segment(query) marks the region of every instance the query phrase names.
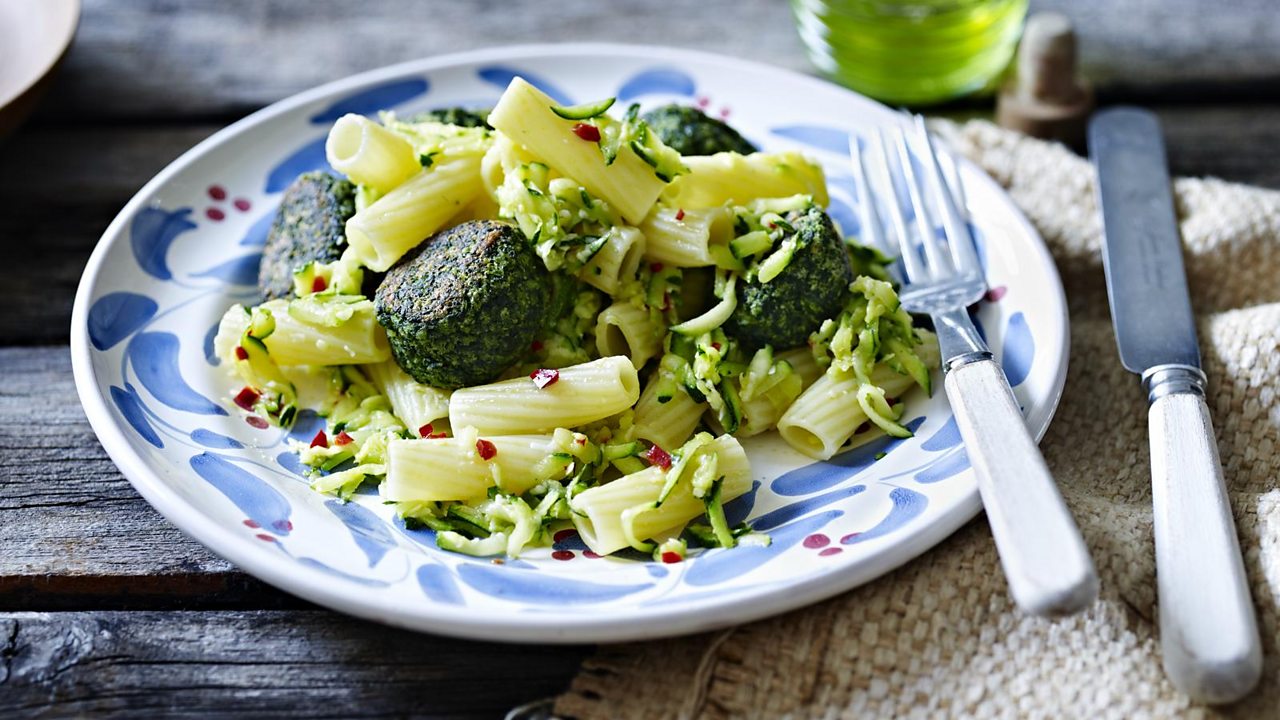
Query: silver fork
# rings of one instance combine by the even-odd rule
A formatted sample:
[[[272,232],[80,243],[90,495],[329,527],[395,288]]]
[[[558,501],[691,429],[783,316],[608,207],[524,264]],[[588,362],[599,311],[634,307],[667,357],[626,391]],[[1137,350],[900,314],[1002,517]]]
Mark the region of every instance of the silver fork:
[[[931,315],[940,343],[945,388],[971,463],[1013,599],[1023,611],[1037,615],[1065,615],[1084,609],[1096,598],[1098,583],[1094,566],[1078,530],[1031,435],[1002,370],[971,321],[966,309],[980,300],[987,289],[971,235],[953,194],[960,191],[958,168],[946,157],[951,182],[947,181],[922,116],[915,116],[911,132],[900,126],[879,133],[880,164],[874,184],[868,180],[867,166],[856,138],[850,141],[855,181],[860,197],[862,240],[892,255],[873,198],[878,195],[886,208],[900,247],[901,264],[906,280],[899,295],[907,311]],[[914,229],[909,226],[893,182],[895,174],[904,181],[914,213]],[[932,194],[948,247],[939,242],[926,198],[926,183]],[[923,183],[911,161],[913,145],[925,178]],[[918,253],[913,237],[918,238],[924,257]]]

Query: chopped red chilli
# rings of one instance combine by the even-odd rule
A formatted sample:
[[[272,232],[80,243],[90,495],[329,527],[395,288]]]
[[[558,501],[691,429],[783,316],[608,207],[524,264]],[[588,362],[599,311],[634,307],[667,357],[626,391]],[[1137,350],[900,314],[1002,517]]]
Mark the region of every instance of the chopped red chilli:
[[[575,135],[585,141],[599,143],[601,139],[599,128],[593,125],[585,123],[576,123],[572,128]]]
[[[672,462],[672,458],[670,454],[659,446],[655,444],[648,449],[643,455],[651,464],[660,467],[664,470],[670,469]]]
[[[447,438],[448,434],[445,432],[437,432],[425,436],[425,439],[438,439]]]
[[[681,562],[683,559],[680,554],[674,551],[667,551],[661,554],[662,562],[669,564]]]
[[[313,448],[317,447],[328,448],[329,446],[328,438],[323,430],[319,430],[310,443],[309,447]]]
[[[490,441],[482,438],[477,440],[476,445],[477,452],[482,460],[488,461],[497,455],[497,449],[494,444]]]
[[[313,279],[311,290],[314,293],[320,293],[327,289],[327,282],[324,277],[318,276]]]
[[[434,429],[432,424],[428,423],[421,426],[418,430],[420,437],[428,437],[434,433]]]
[[[560,375],[557,369],[546,369],[544,368],[533,371],[530,376],[534,383],[539,389],[543,389],[550,385],[555,384],[559,379]]]
[[[719,342],[711,342],[711,347],[717,351],[721,350],[722,346]]]
[[[680,207],[675,214],[674,219],[677,221],[682,221],[685,216],[684,210]]]
[[[246,349],[242,346],[237,345],[234,352],[237,360],[243,361],[248,359],[248,353]]]
[[[338,434],[334,439],[334,444],[340,446],[344,446],[354,442],[354,438],[344,431],[338,432]]]
[[[247,411],[252,411],[261,395],[251,387],[244,386],[234,398],[233,401],[236,405]]]
[[[536,340],[531,343],[531,350],[534,352],[540,352],[543,348],[543,342]]]
[[[663,264],[659,262],[655,262],[650,264],[650,271],[656,273],[661,272],[664,268]]]

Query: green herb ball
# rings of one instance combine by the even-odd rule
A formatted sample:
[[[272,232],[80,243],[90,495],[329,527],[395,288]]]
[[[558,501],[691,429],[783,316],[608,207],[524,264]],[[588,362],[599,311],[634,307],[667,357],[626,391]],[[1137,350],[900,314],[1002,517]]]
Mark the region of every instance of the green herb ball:
[[[684,156],[712,155],[721,152],[734,152],[746,155],[758,150],[725,122],[709,117],[695,107],[668,104],[647,112],[641,117],[665,144]]]
[[[414,249],[387,272],[374,297],[377,320],[385,330],[396,362],[417,381],[434,387],[450,389],[490,382],[526,354],[538,333],[546,326],[553,286],[551,276],[519,230],[510,225],[493,221],[471,221],[437,234]]]
[[[842,241],[828,215],[818,207],[812,206],[805,210],[789,213],[786,219],[796,229],[797,249],[783,271],[768,283],[739,280],[736,290],[738,305],[725,326],[725,331],[751,349],[769,345],[778,350],[803,345],[825,319],[837,316],[843,308],[848,296],[848,289],[855,277]]]
[[[259,286],[266,299],[291,297],[293,293],[293,272],[310,262],[328,263],[339,259],[346,244],[345,223],[355,212],[354,202],[355,188],[350,182],[321,171],[300,175],[286,190],[270,230],[259,269]]]

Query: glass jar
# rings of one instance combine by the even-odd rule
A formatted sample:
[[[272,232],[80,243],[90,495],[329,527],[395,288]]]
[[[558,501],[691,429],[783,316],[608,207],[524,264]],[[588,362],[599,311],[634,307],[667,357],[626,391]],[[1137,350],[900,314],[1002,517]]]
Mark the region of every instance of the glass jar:
[[[829,78],[885,103],[920,106],[936,103],[993,89],[1013,55],[1026,16],[1028,0],[790,0],[799,32],[812,62]]]

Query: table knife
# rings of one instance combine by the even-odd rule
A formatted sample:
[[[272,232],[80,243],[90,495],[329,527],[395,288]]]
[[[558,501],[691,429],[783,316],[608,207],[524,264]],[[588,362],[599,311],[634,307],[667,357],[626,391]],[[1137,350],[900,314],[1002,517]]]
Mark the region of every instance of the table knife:
[[[1103,259],[1112,318],[1123,367],[1140,375],[1148,399],[1154,530],[1161,647],[1165,671],[1174,685],[1195,700],[1210,703],[1232,702],[1250,692],[1262,673],[1259,635],[1205,396],[1206,378],[1202,370],[1160,126],[1152,112],[1120,106],[1094,115],[1088,130],[1089,151],[1097,172],[1097,192],[1104,229]]]

